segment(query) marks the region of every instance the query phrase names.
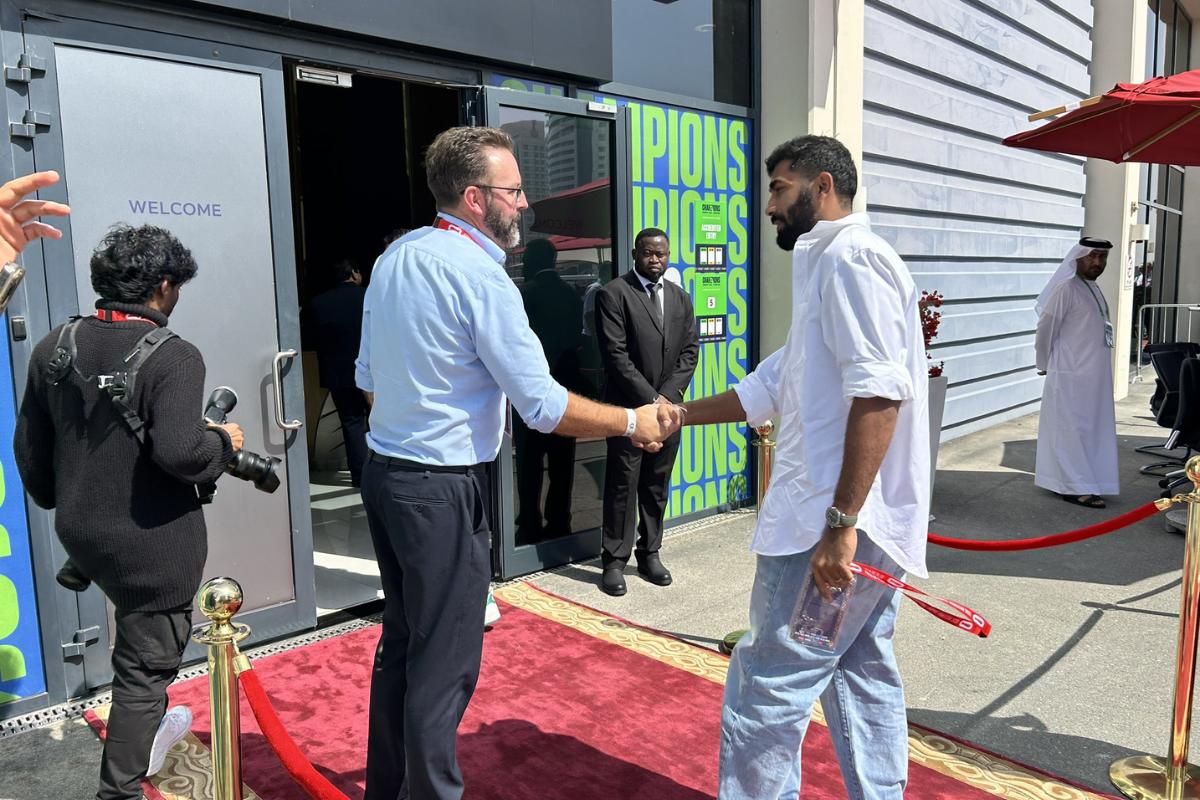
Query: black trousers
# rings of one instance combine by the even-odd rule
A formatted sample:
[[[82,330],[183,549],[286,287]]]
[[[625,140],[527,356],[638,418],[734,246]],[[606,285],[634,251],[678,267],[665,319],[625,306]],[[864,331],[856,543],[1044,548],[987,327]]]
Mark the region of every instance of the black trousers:
[[[356,387],[330,388],[330,393],[340,421],[349,471],[353,486],[360,486],[362,471],[368,453],[366,438],[369,407],[362,391]]]
[[[619,563],[626,564],[635,549],[638,556],[658,552],[661,547],[664,517],[671,473],[680,445],[682,435],[678,432],[665,440],[663,448],[656,454],[637,448],[628,437],[608,437],[603,506],[602,539],[603,543],[602,564],[606,567]]]
[[[177,675],[191,629],[191,603],[185,607],[173,610],[150,612],[115,612],[116,634],[112,658],[113,671],[112,701],[102,759],[98,800],[142,800],[141,782],[146,773],[152,744],[167,705],[167,688]]]
[[[385,602],[382,632],[375,659],[371,686],[365,800],[459,800],[464,782],[456,758],[456,732],[474,690],[480,669],[486,600],[490,576],[490,496],[485,466],[471,467],[469,473],[413,470],[398,460],[388,460],[371,453],[364,469],[362,494],[382,580]]]

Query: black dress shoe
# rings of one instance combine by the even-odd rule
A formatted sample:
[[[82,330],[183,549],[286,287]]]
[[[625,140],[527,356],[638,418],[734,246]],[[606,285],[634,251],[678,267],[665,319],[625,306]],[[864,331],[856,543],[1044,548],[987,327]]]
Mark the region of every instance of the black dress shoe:
[[[672,576],[668,569],[662,564],[658,553],[651,553],[638,560],[637,573],[650,582],[660,586],[666,586],[672,584]]]
[[[601,583],[601,587],[604,592],[612,596],[622,596],[626,594],[627,590],[627,586],[623,574],[622,566],[604,567]]]

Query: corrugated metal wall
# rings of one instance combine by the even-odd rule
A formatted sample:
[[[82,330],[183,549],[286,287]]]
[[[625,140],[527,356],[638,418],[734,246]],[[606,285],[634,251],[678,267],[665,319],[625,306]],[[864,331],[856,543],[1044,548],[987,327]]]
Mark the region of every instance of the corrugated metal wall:
[[[864,148],[863,181],[875,228],[904,256],[919,287],[939,291],[946,296],[942,328],[932,350],[935,361],[943,361],[950,382],[942,438],[951,438],[1036,410],[1043,384],[1034,367],[1034,299],[1076,238],[1083,223],[1083,159],[1002,147],[1003,137],[1028,127],[1027,114],[1089,95],[1091,0],[867,0],[865,24]]]

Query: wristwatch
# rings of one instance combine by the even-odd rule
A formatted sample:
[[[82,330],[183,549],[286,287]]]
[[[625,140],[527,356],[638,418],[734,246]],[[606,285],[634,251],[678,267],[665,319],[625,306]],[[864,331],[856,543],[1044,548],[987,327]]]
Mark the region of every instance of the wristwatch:
[[[858,520],[858,515],[849,515],[842,512],[835,506],[830,506],[825,513],[825,520],[828,526],[834,529],[855,527]]]
[[[25,275],[25,269],[15,262],[6,262],[0,269],[0,313],[4,312],[9,302],[15,293]]]

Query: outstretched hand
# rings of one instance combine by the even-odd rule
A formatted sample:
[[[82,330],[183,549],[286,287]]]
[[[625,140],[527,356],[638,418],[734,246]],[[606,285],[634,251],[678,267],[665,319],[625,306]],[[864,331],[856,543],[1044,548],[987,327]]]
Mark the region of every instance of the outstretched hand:
[[[48,171],[18,177],[0,187],[0,264],[14,261],[29,243],[41,238],[58,239],[62,236],[61,231],[46,223],[36,220],[42,216],[53,216],[66,217],[70,212],[69,207],[61,203],[24,198],[40,189],[56,184],[59,179],[58,172]]]
[[[637,420],[632,440],[652,453],[662,448],[660,443],[682,427],[684,411],[682,407],[674,404],[657,402],[644,405],[635,410]]]

